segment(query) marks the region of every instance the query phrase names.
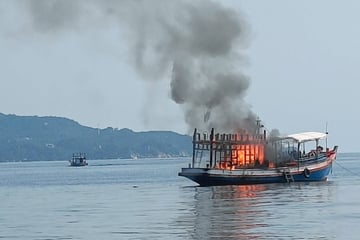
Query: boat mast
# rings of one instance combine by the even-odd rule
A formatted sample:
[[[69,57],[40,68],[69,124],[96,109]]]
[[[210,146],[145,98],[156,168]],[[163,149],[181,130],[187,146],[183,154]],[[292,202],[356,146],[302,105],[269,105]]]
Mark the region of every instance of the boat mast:
[[[328,122],[326,122],[326,126],[325,133],[326,134],[325,141],[325,149],[327,153],[328,151],[328,141],[327,137],[328,135]]]

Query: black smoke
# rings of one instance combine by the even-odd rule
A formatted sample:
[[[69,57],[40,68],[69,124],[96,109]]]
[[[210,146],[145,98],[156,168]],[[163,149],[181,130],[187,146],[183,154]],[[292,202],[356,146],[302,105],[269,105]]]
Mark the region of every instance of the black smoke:
[[[121,1],[109,0],[31,0],[23,2],[29,10],[34,29],[46,34],[57,33],[64,33],[69,30],[81,31],[81,28],[98,27],[102,24],[116,24],[124,34],[119,40],[119,44],[126,44],[130,50],[131,62],[142,79],[153,81],[161,79],[169,79],[169,95],[172,100],[181,106],[184,112],[184,118],[191,132],[194,128],[207,129],[214,127],[219,131],[233,131],[240,128],[251,128],[249,122],[255,123],[256,116],[251,110],[245,99],[246,93],[250,84],[250,79],[242,70],[246,58],[242,54],[242,50],[247,47],[249,29],[243,18],[237,10],[227,7],[216,1],[204,0],[190,1],[162,0],[125,0]]]

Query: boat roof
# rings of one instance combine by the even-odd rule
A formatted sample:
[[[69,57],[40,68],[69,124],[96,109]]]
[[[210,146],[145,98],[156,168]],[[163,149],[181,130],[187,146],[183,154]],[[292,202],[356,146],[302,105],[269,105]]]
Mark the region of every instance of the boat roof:
[[[318,132],[302,132],[304,133],[291,134],[286,136],[286,138],[288,138],[296,140],[298,142],[304,142],[317,140],[325,138],[327,135],[326,133]]]

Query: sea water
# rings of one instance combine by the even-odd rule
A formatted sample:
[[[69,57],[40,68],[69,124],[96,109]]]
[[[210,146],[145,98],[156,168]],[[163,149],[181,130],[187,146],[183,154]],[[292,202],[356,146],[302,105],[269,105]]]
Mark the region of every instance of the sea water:
[[[328,181],[313,183],[291,183],[239,186],[198,187],[197,184],[176,175],[181,168],[187,166],[190,160],[186,158],[177,159],[99,160],[89,160],[89,165],[85,167],[69,167],[67,161],[19,162],[0,163],[0,239],[143,239],[358,239],[360,235],[360,168],[359,164],[360,154],[339,154]]]

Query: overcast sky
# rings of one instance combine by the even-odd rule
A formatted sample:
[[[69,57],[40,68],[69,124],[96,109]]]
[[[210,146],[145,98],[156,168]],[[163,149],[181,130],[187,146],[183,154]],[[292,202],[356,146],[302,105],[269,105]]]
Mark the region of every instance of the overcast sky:
[[[83,125],[94,127],[130,128],[136,131],[159,130],[170,130],[185,134],[190,130],[184,119],[183,107],[170,99],[170,86],[171,70],[163,72],[160,82],[144,80],[131,63],[133,58],[130,48],[131,40],[117,21],[108,18],[101,23],[94,17],[75,19],[68,9],[53,9],[51,16],[68,14],[70,24],[66,21],[61,28],[52,29],[42,22],[43,18],[35,19],[32,15],[34,10],[22,1],[4,0],[0,2],[0,112],[7,114],[49,116],[58,116],[72,119]],[[240,69],[250,80],[250,85],[246,92],[244,99],[251,106],[251,110],[263,121],[268,129],[278,128],[283,135],[305,131],[324,131],[328,122],[329,144],[339,144],[341,152],[355,152],[359,150],[358,141],[360,131],[356,124],[360,121],[359,103],[360,55],[360,29],[357,25],[360,21],[360,3],[356,1],[306,0],[298,1],[278,0],[268,1],[253,0],[231,1],[221,1],[225,7],[239,13],[246,23],[247,29],[246,41],[239,46],[242,57]],[[65,29],[67,24],[72,25],[72,21],[77,21],[76,27]]]

